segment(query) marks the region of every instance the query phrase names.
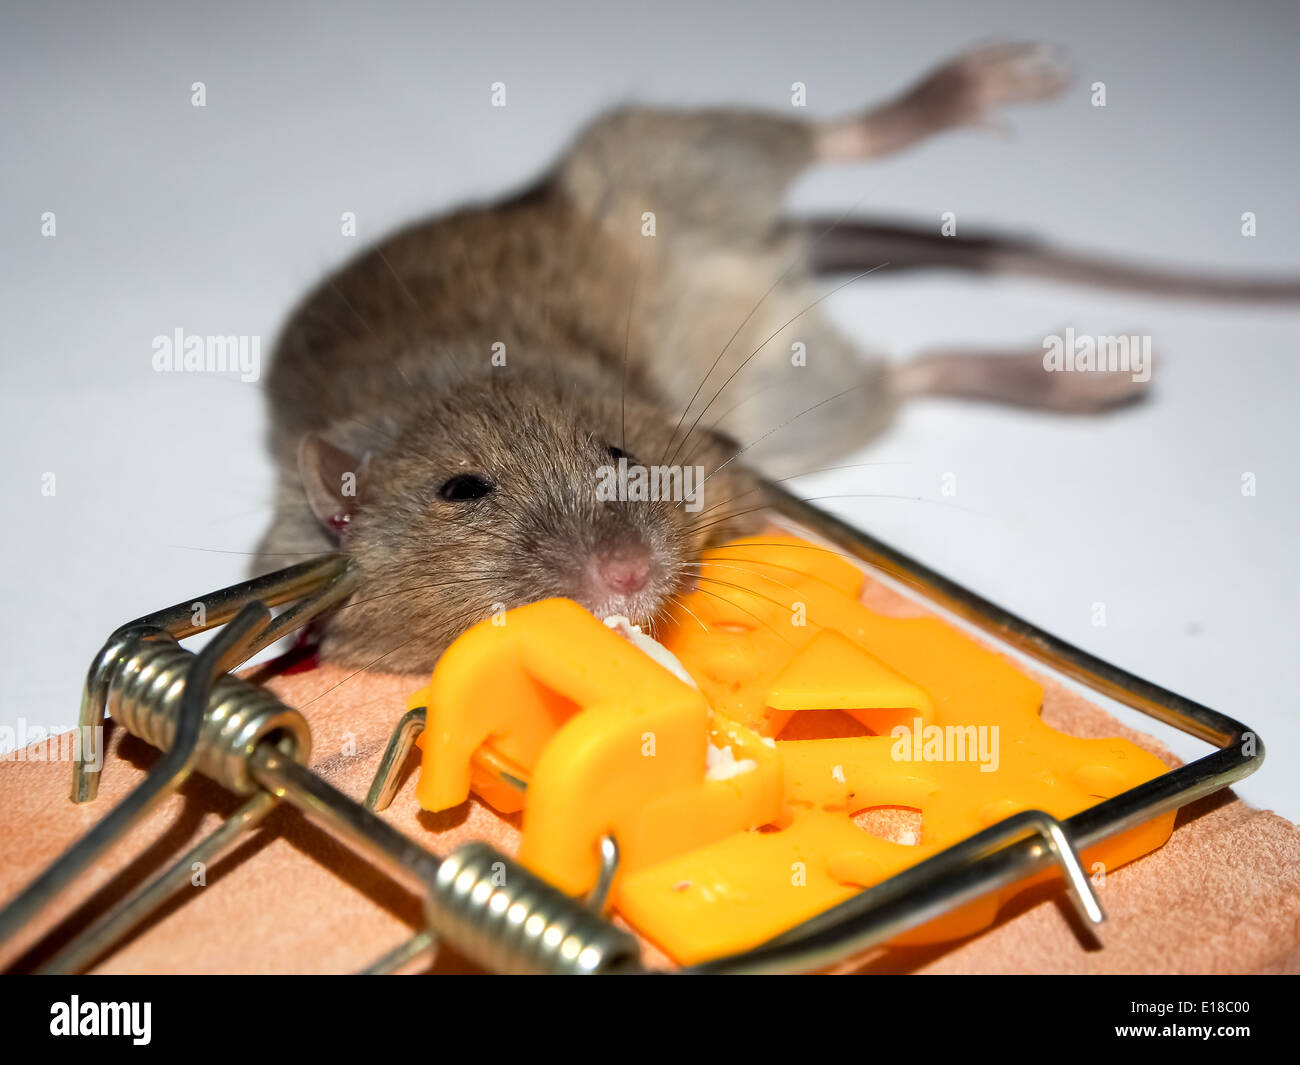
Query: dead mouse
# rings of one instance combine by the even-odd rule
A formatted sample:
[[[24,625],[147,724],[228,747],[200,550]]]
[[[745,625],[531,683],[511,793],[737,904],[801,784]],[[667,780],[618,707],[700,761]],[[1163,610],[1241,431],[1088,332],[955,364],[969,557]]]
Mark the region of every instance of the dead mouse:
[[[650,621],[690,587],[702,548],[757,527],[765,476],[791,466],[805,472],[860,447],[906,395],[949,394],[1062,411],[1095,411],[1134,399],[1141,387],[1130,374],[1047,373],[1041,344],[1003,352],[940,352],[897,366],[863,353],[819,312],[818,274],[922,267],[1033,273],[1168,295],[1295,301],[1300,285],[1286,282],[1189,277],[1067,256],[1019,239],[950,237],[858,220],[794,221],[782,215],[786,189],[806,166],[881,156],[942,130],[984,123],[999,106],[1054,97],[1067,81],[1051,49],[1004,43],[957,56],[891,102],[828,124],[748,111],[618,110],[587,126],[539,186],[514,199],[413,225],[358,256],[309,293],[282,329],[267,384],[278,481],[276,511],[257,558],[260,571],[340,547],[355,559],[361,588],[326,624],[322,653],[346,664],[422,673],[465,628],[492,613],[547,596],[570,596],[598,614]],[[660,490],[645,499],[646,470]]]

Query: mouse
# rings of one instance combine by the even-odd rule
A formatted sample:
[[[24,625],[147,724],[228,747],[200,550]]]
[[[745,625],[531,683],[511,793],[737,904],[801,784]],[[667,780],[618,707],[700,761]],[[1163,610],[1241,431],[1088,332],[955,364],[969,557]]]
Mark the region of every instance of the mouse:
[[[1057,98],[1070,80],[1059,48],[1003,41],[959,53],[882,103],[824,121],[756,110],[620,107],[587,124],[539,181],[500,202],[469,206],[391,233],[324,278],[294,307],[279,335],[265,382],[276,483],[273,517],[254,558],[259,573],[332,550],[348,554],[358,574],[357,591],[322,624],[320,655],[347,666],[425,673],[456,637],[479,621],[540,598],[567,596],[600,617],[617,616],[649,628],[699,584],[702,552],[765,527],[766,488],[792,467],[803,473],[856,451],[913,396],[948,396],[1087,416],[1142,399],[1150,383],[1134,373],[1049,373],[1041,343],[990,351],[942,350],[898,362],[844,335],[823,312],[823,277],[850,275],[845,285],[883,270],[949,269],[990,275],[1023,273],[1170,297],[1296,303],[1296,280],[1203,276],[1064,253],[1033,240],[992,234],[954,236],[861,217],[791,218],[785,212],[786,191],[807,168],[882,158],[945,131],[994,125],[1002,107]]]

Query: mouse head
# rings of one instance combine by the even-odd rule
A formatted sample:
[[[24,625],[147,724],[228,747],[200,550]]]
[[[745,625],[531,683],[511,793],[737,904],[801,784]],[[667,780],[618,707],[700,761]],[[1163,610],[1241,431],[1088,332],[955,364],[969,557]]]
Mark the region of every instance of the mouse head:
[[[393,671],[425,671],[454,638],[477,621],[530,601],[557,596],[573,598],[599,617],[619,613],[645,625],[670,605],[672,596],[691,587],[699,551],[709,543],[752,529],[753,508],[759,505],[758,482],[733,459],[739,445],[718,436],[695,433],[674,465],[661,462],[676,421],[661,409],[637,400],[561,391],[554,383],[528,385],[513,374],[463,383],[423,407],[404,412],[394,433],[364,457],[319,435],[305,437],[299,455],[304,488],[315,513],[359,566],[363,584],[327,625],[325,653],[348,662]]]

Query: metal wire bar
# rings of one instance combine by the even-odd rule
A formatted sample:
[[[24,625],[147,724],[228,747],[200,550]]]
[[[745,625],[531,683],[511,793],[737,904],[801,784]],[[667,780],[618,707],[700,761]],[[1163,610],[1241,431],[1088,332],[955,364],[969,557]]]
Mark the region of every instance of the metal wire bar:
[[[250,772],[267,790],[290,802],[310,819],[353,850],[365,856],[395,879],[422,894],[436,879],[441,860],[388,823],[349,798],[311,771],[264,744],[250,758]]]
[[[74,874],[124,832],[147,808],[200,763],[216,781],[237,792],[264,789],[241,813],[256,816],[283,796],[337,838],[415,890],[425,901],[432,929],[487,967],[516,972],[602,972],[636,970],[640,953],[635,939],[486,845],[470,844],[441,860],[297,763],[310,747],[310,734],[300,716],[257,687],[227,674],[214,686],[213,679],[279,634],[265,605],[251,601],[197,657],[177,647],[174,640],[228,617],[235,604],[260,591],[280,601],[309,589],[312,595],[281,615],[302,623],[339,599],[350,578],[346,565],[337,558],[293,568],[207,597],[213,610],[202,627],[193,619],[190,604],[180,604],[118,630],[97,659],[88,688],[99,701],[98,715],[106,704],[129,730],[165,752],[145,782],[0,914],[0,943],[52,902]],[[183,859],[49,962],[50,969],[72,968],[96,958],[112,941],[163,903],[188,865]],[[246,817],[238,815],[197,846],[200,856],[226,845],[242,828]]]
[[[776,511],[820,535],[849,554],[909,586],[1012,647],[1114,699],[1217,746],[1221,749],[1093,806],[1059,824],[1069,846],[1084,849],[1227,786],[1255,771],[1264,759],[1264,746],[1258,735],[1234,719],[1142,679],[1057,638],[966,589],[893,548],[775,486],[768,486],[769,497]],[[1039,840],[1025,839],[983,855],[990,837],[1003,831],[1012,818],[909,868],[759,948],[694,968],[694,972],[784,971],[819,968],[870,947],[988,893],[1010,885],[1051,863],[1054,854]]]
[[[1239,721],[1161,688],[1056,637],[969,590],[888,545],[796,497],[777,485],[767,486],[774,509],[819,534],[845,552],[917,590],[930,599],[1011,646],[1106,695],[1220,748],[1228,748],[1248,731]],[[1263,761],[1262,744],[1252,762],[1240,775],[1247,775]]]
[[[692,973],[767,973],[818,970],[883,943],[908,930],[1000,887],[1017,882],[1027,873],[1056,862],[1063,867],[1083,920],[1096,924],[1105,919],[1090,882],[1062,824],[1044,812],[1030,810],[1016,814],[862,892],[756,948],[686,970]],[[1001,846],[1029,832],[1035,833],[1024,851],[1017,850],[1014,862],[1009,860],[1014,848]],[[999,868],[1005,877],[995,878],[980,862],[1004,858]]]
[[[426,728],[427,707],[415,707],[405,713],[394,728],[364,801],[365,808],[381,812],[389,807],[401,784],[401,770],[417,739]],[[485,743],[474,752],[473,759],[500,781],[520,792],[526,792],[528,785],[525,772]]]
[[[249,760],[252,774],[269,790],[287,800],[338,839],[417,891],[424,898],[430,925],[439,938],[485,966],[503,972],[593,973],[638,971],[640,950],[637,940],[486,844],[470,842],[441,860],[310,771],[264,743]]]
[[[601,837],[599,842],[601,857],[601,862],[598,880],[587,899],[586,904],[593,912],[600,913],[604,912],[613,883],[619,867],[620,853],[616,838],[611,833]]]
[[[181,857],[163,873],[99,919],[56,954],[38,970],[39,974],[81,972],[160,907],[190,881],[195,863],[211,864],[262,821],[278,805],[279,798],[263,790],[247,801],[229,818]]]
[[[1144,681],[1038,629],[884,544],[772,485],[768,494],[778,512],[1027,655],[1123,703],[1215,745],[1220,750],[1059,822],[1036,810],[1014,816],[902,872],[753,950],[695,967],[695,972],[746,972],[822,968],[1060,861],[1077,904],[1089,920],[1101,919],[1100,908],[1073,848],[1085,848],[1245,777],[1262,763],[1264,750],[1258,736],[1234,719]],[[424,896],[431,926],[470,957],[502,971],[637,971],[636,940],[484,844],[468,844],[441,860],[292,760],[294,751],[251,740],[247,751],[235,744],[228,757],[272,797],[283,797],[336,837]],[[167,643],[235,619],[193,662],[178,706],[164,708],[161,694],[142,687],[138,699],[158,698],[158,706],[128,706],[127,720],[166,752],[145,781],[0,913],[0,943],[10,937],[58,894],[69,881],[195,766],[205,715],[210,715],[214,676],[350,595],[356,578],[345,559],[331,555],[201,597],[207,615],[199,625],[191,600],[146,616],[115,631],[87,674],[80,724],[98,725],[129,661],[171,660],[141,653],[152,641]],[[391,801],[401,764],[422,725],[422,707],[399,722],[368,798],[380,810]],[[179,864],[93,928],[91,939],[124,931],[162,902]],[[386,971],[434,944],[433,934],[420,933],[370,967]],[[74,769],[74,801],[93,798],[98,776],[79,763]],[[515,768],[485,749],[487,768],[522,790],[527,782]],[[613,840],[602,846],[603,891],[607,893],[618,859]],[[79,940],[50,963],[82,962],[89,946]],[[295,603],[272,622],[258,598],[271,605]],[[225,825],[198,847],[216,847],[228,834]]]
[[[387,809],[395,796],[400,784],[400,771],[419,736],[426,726],[427,707],[416,707],[409,710],[401,717],[390,738],[364,802],[366,808],[373,811],[381,811]]]
[[[768,488],[776,510],[870,566],[893,577],[1023,653],[1130,706],[1222,748],[1218,751],[1059,822],[1038,810],[1020,813],[864,892],[763,947],[701,966],[698,971],[765,971],[818,968],[892,938],[963,903],[1012,884],[1059,859],[1065,866],[1068,885],[1087,921],[1101,920],[1101,910],[1073,847],[1084,848],[1215,791],[1253,772],[1263,760],[1264,748],[1258,736],[1233,719],[1137,677],[1055,637],[946,578],[900,552],[777,487]],[[1024,833],[1027,827],[1050,837],[1021,840],[989,849]]]
[[[362,971],[361,975],[389,975],[399,973],[415,965],[417,961],[421,962],[421,968],[428,968],[437,958],[437,941],[432,932],[426,929],[416,933],[403,943],[384,955]]]
[[[250,603],[196,656],[188,674],[179,707],[173,743],[140,784],[78,841],[41,873],[24,891],[0,913],[0,944],[7,940],[56,898],[96,858],[117,841],[188,777],[199,756],[199,741],[207,709],[208,697],[216,678],[245,655],[247,648],[270,621],[269,611],[261,603]]]
[[[354,590],[355,574],[347,558],[338,554],[314,559],[201,596],[186,600],[127,623],[113,633],[93,662],[85,681],[79,718],[80,729],[102,725],[114,668],[128,649],[143,640],[164,639],[180,640],[226,623],[250,603],[261,602],[268,608],[291,602],[295,605],[268,623],[242,652],[241,662],[338,603]],[[73,771],[72,802],[91,802],[97,794],[100,770],[77,761]],[[195,611],[196,604],[202,604],[203,611]]]

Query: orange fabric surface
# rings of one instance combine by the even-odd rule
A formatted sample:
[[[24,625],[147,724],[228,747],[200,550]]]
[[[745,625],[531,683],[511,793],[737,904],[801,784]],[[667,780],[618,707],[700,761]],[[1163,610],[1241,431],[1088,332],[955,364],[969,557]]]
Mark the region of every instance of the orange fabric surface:
[[[1059,886],[1043,885],[1009,902],[994,928],[972,939],[925,948],[877,950],[851,967],[868,972],[1199,973],[1300,972],[1300,829],[1276,815],[1252,809],[1226,791],[1183,810],[1168,845],[1107,877],[1099,893],[1109,918],[1095,940],[1079,928]],[[206,886],[188,888],[95,968],[105,972],[348,972],[368,965],[420,927],[421,906],[415,897],[286,806],[206,872]],[[113,727],[98,800],[79,808],[69,803],[70,764],[30,759],[0,762],[0,901],[6,901],[138,783],[158,752]],[[240,800],[196,775],[64,895],[56,906],[0,955],[0,966],[27,971],[92,917],[161,869],[238,806]],[[315,771],[357,801],[363,797],[407,696],[428,679],[367,673],[348,680],[349,671],[326,665],[312,671],[275,679],[270,686],[287,702],[302,709],[312,728]],[[415,757],[400,792],[384,817],[438,854],[471,838],[483,838],[512,853],[519,838],[515,819],[502,819],[475,800],[440,816],[420,811],[413,798]],[[1056,728],[1081,736],[1123,735],[1173,765],[1176,760],[1155,741],[1134,732],[1060,685],[1045,680],[1044,719]],[[917,613],[921,609],[879,583],[868,580],[863,602],[880,612]],[[474,971],[465,961],[444,953],[435,971]],[[646,961],[665,966],[662,954],[647,946]]]

